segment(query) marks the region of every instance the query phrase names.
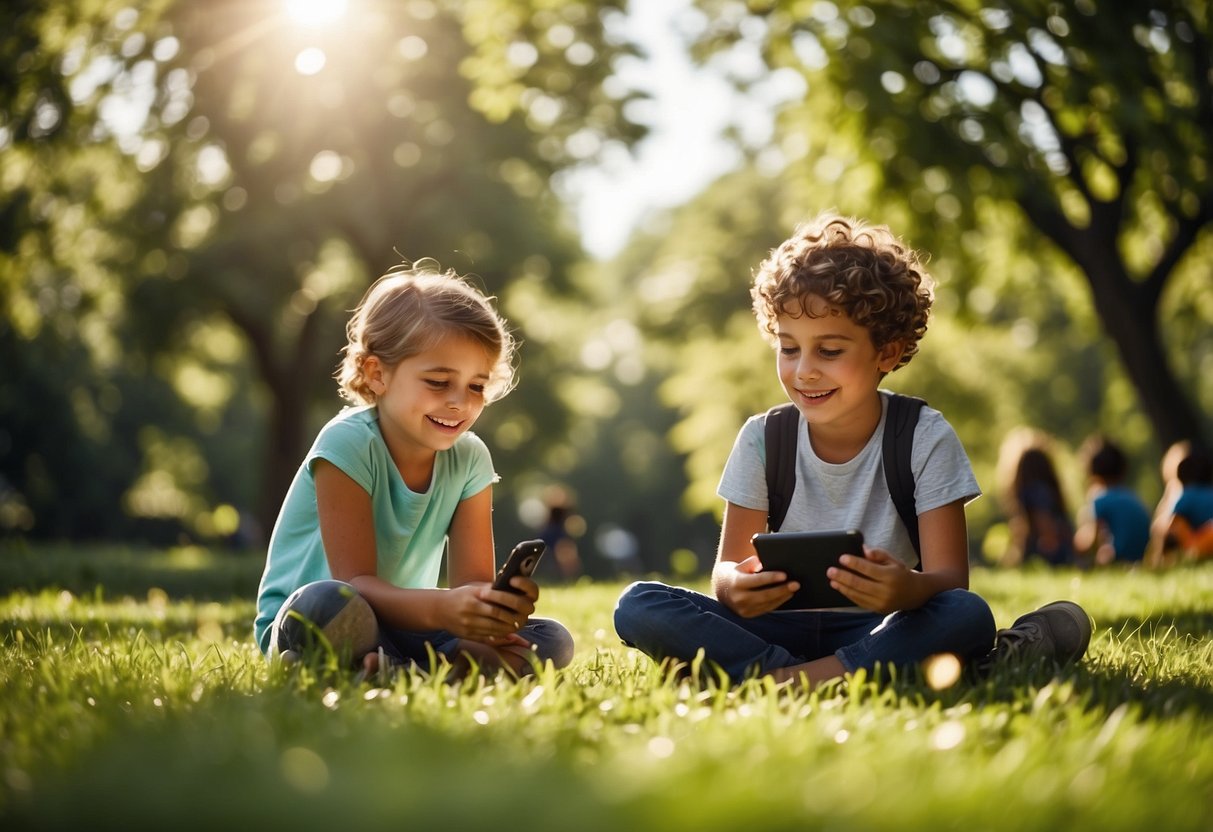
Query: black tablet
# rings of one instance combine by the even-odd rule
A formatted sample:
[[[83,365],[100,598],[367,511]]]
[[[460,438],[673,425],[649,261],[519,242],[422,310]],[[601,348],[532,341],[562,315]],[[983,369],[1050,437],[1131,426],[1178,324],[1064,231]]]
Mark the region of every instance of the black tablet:
[[[831,586],[825,571],[831,566],[840,566],[839,557],[845,553],[863,557],[863,534],[856,530],[843,531],[766,533],[754,535],[752,541],[765,571],[781,571],[800,583],[800,589],[778,610],[837,610],[858,611],[862,609]]]

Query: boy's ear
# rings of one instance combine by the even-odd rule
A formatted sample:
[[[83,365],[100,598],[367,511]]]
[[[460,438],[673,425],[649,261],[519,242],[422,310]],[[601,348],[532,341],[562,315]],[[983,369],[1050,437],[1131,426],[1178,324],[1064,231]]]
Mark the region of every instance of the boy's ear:
[[[878,351],[878,366],[881,371],[886,374],[892,371],[899,363],[904,351],[904,344],[900,341],[893,341],[888,343]]]

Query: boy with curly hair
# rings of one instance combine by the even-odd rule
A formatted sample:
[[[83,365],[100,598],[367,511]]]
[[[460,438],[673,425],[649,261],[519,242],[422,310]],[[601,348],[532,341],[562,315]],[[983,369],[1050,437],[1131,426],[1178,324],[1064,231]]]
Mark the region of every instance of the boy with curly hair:
[[[951,653],[963,661],[988,660],[996,638],[994,619],[987,602],[968,589],[968,549],[964,506],[981,493],[959,438],[940,412],[924,406],[915,429],[911,456],[921,558],[900,518],[883,475],[882,438],[890,394],[879,387],[886,375],[911,361],[927,328],[933,285],[918,256],[884,227],[830,214],[801,227],[760,265],[751,292],[759,329],[776,350],[776,370],[785,392],[799,413],[795,454],[796,482],[780,531],[862,530],[864,550],[844,555],[827,573],[831,585],[854,603],[856,611],[778,610],[800,587],[782,571],[765,571],[751,539],[769,527],[764,415],[753,416],[741,428],[717,490],[725,502],[722,532],[712,582],[715,597],[658,582],[636,582],[624,590],[614,614],[620,638],[660,661],[691,662],[699,652],[736,682],[754,673],[813,686],[863,668],[914,666],[936,654]],[[1021,618],[1010,631],[997,634],[1001,652],[1065,660],[1082,656],[1090,634],[1089,620],[1077,606],[1063,601]]]

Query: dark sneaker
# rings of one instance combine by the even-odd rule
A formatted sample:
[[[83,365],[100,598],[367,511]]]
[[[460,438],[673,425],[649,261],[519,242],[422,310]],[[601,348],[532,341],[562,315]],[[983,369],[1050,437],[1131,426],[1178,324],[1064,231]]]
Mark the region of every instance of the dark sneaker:
[[[1010,628],[998,631],[992,652],[978,662],[978,670],[989,670],[994,664],[1010,661],[1033,664],[1048,660],[1061,666],[1081,659],[1087,650],[1092,632],[1091,618],[1079,605],[1070,601],[1055,601],[1018,618]]]

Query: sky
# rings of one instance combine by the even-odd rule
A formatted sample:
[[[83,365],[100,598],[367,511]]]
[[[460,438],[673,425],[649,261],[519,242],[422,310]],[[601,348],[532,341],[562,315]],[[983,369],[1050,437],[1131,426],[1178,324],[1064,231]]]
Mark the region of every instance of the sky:
[[[789,91],[776,88],[763,95],[741,98],[718,71],[693,65],[679,32],[697,26],[701,18],[690,7],[690,0],[630,0],[625,26],[627,37],[641,44],[650,56],[643,64],[621,65],[619,75],[627,85],[649,92],[655,103],[642,111],[652,132],[629,153],[621,148],[609,148],[599,163],[563,176],[559,191],[573,205],[583,245],[591,256],[604,260],[617,253],[648,211],[684,203],[740,161],[739,153],[721,134],[730,122],[746,125],[747,141],[760,142],[771,133],[770,101]],[[733,70],[757,66],[757,58],[742,51],[730,58]]]

